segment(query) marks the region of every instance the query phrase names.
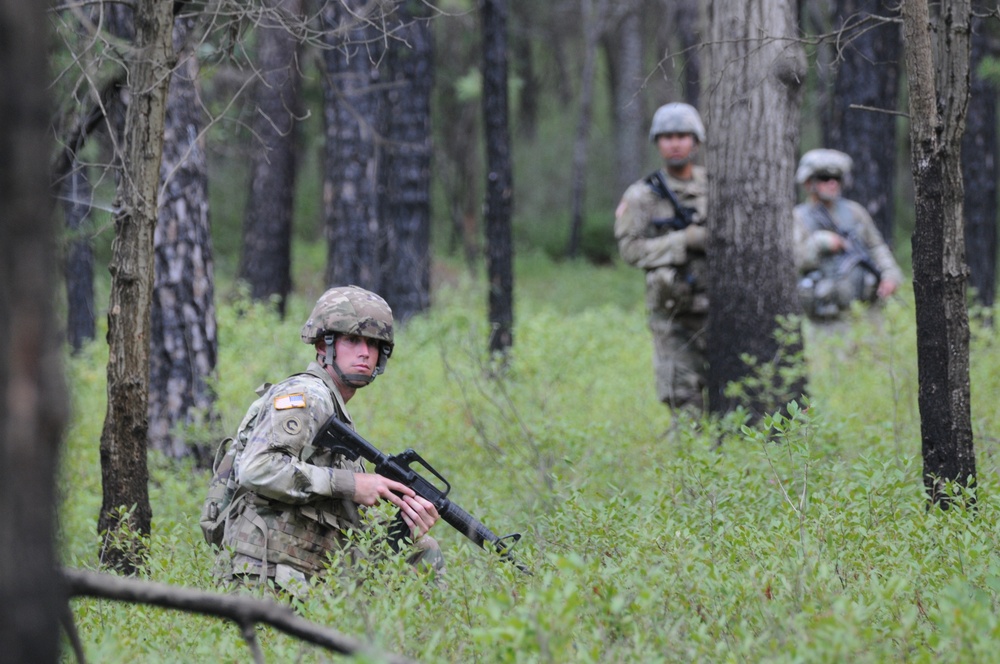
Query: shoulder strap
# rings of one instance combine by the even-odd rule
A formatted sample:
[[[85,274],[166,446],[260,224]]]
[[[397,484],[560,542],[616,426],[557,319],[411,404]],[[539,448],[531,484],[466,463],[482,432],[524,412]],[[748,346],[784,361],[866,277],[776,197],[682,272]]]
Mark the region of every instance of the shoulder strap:
[[[662,171],[658,169],[645,178],[646,184],[661,198],[669,201],[673,207],[675,216],[680,218],[683,228],[693,223],[690,209],[681,205],[676,195],[670,188]]]

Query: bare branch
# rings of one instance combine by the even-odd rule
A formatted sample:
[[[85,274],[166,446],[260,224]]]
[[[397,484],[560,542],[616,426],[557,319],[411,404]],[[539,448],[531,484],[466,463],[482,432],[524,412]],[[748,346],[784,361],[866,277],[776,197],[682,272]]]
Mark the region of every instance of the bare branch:
[[[240,595],[223,594],[132,579],[80,569],[62,568],[68,597],[88,596],[150,605],[225,618],[237,623],[257,661],[262,661],[253,626],[259,623],[268,624],[281,632],[340,654],[373,653],[371,646],[332,629],[319,626],[295,614],[292,609],[275,601]],[[395,654],[377,653],[384,661],[395,664],[412,664],[413,660]]]

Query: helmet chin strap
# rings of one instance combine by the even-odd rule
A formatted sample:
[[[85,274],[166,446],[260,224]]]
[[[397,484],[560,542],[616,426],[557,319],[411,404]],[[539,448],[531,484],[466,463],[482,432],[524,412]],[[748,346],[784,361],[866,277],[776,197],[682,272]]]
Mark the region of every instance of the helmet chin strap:
[[[372,382],[378,374],[378,369],[370,375],[353,373],[351,374],[345,374],[335,362],[336,354],[335,345],[335,335],[327,333],[324,337],[325,346],[326,346],[324,362],[326,366],[332,366],[336,374],[345,385],[356,389],[366,386]]]

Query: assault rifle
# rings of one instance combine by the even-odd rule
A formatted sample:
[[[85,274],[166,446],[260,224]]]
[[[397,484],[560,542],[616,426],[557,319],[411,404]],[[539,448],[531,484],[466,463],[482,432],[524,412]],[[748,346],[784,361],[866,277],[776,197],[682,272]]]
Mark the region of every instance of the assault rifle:
[[[352,461],[360,457],[373,464],[375,473],[406,485],[417,494],[433,504],[442,519],[478,546],[485,549],[488,542],[502,558],[511,562],[522,572],[530,574],[528,568],[512,558],[512,549],[522,536],[518,533],[499,537],[474,517],[447,498],[452,486],[413,449],[409,448],[397,455],[386,455],[333,415],[327,420],[314,439],[313,446],[325,448]],[[443,490],[410,467],[416,463],[423,467],[442,485]]]
[[[876,266],[863,240],[857,236],[856,231],[843,229],[835,220],[825,205],[820,204],[815,206],[820,212],[819,225],[821,229],[834,232],[846,240],[846,246],[842,258],[837,265],[837,277],[846,276],[856,265],[869,272],[876,278],[876,288],[881,281],[882,277],[881,270]]]
[[[650,220],[657,230],[665,228],[672,230],[683,230],[694,223],[695,208],[682,206],[676,195],[669,187],[661,171],[657,170],[646,178],[647,185],[661,198],[669,200],[675,211],[675,216],[670,218],[658,218]]]

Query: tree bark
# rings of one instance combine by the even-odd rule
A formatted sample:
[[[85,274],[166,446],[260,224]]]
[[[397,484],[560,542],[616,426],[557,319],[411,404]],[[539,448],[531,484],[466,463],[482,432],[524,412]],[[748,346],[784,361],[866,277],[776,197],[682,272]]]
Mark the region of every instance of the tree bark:
[[[491,352],[505,353],[513,344],[513,246],[511,221],[513,198],[513,184],[510,147],[507,72],[507,34],[508,0],[480,0],[482,43],[483,111],[486,151],[486,196],[485,211],[488,290],[488,313],[491,330],[489,346]]]
[[[58,466],[58,450],[68,415],[57,320],[53,307],[58,270],[55,219],[49,187],[48,157],[52,148],[48,123],[51,113],[47,89],[48,20],[45,3],[0,0],[0,86],[8,92],[0,106],[0,210],[0,363],[0,593],[0,663],[59,662],[58,617],[65,606],[60,580],[55,573],[55,473]]]
[[[971,11],[969,0],[945,0],[935,21],[938,47],[932,51],[931,20],[927,0],[909,0],[902,5],[905,55],[908,75],[911,147],[911,165],[914,175],[916,222],[912,245],[917,331],[918,373],[924,483],[930,500],[947,507],[951,499],[943,484],[951,481],[963,486],[975,485],[976,472],[971,421],[969,365],[969,328],[965,297],[967,274],[965,260],[962,211],[963,193],[960,152],[969,90],[970,29]]]
[[[894,22],[870,24],[872,16],[898,17],[897,3],[883,0],[838,0],[833,29],[842,31],[837,43],[839,59],[834,80],[830,121],[825,124],[825,145],[845,152],[853,158],[850,198],[857,201],[867,209],[888,245],[893,247],[896,139],[895,131],[901,49],[901,35],[899,25]]]
[[[292,21],[301,20],[302,0],[267,0],[268,11],[258,27],[258,78],[254,91],[253,135],[260,145],[254,151],[243,230],[243,248],[238,276],[249,285],[250,295],[256,301],[276,297],[279,313],[284,316],[287,297],[292,288],[291,267],[291,241],[297,162],[296,141],[300,102],[301,79],[298,41],[290,28]]]
[[[325,65],[324,92],[325,150],[323,190],[324,224],[328,245],[326,280],[328,285],[353,284],[375,291],[380,291],[379,240],[382,234],[378,205],[378,144],[382,139],[383,98],[378,65],[384,54],[384,37],[375,25],[376,21],[365,20],[366,0],[345,0],[344,4],[328,3],[322,10],[326,46],[323,55]]]
[[[379,198],[385,233],[381,261],[382,294],[392,308],[395,319],[402,323],[430,306],[431,165],[432,143],[430,105],[434,79],[432,34],[428,23],[429,13],[426,4],[409,0],[400,4],[394,23],[398,26],[386,54],[385,67],[387,73],[385,165],[382,169],[382,194]]]
[[[101,560],[125,573],[133,573],[141,563],[145,547],[138,535],[149,535],[152,514],[149,502],[147,462],[150,313],[154,268],[153,243],[164,129],[164,115],[172,65],[173,2],[165,0],[138,0],[135,6],[135,55],[130,61],[131,98],[126,117],[122,176],[118,191],[118,209],[114,219],[116,231],[109,268],[112,277],[108,319],[109,350],[106,415],[100,443],[103,500],[97,528],[102,537]],[[119,510],[129,510],[126,530]]]
[[[964,207],[966,220],[965,239],[970,285],[974,288],[976,302],[987,309],[992,308],[996,293],[998,239],[997,216],[997,166],[1000,159],[997,131],[997,94],[995,86],[977,73],[979,65],[988,54],[988,19],[974,18],[971,46],[971,86],[966,128],[962,141],[962,174],[965,187]]]
[[[630,0],[621,10],[624,14],[615,29],[605,37],[604,44],[608,62],[609,78],[613,106],[612,111],[616,161],[616,191],[623,191],[644,173],[645,153],[647,138],[644,85],[643,33],[638,1]]]
[[[196,82],[199,66],[192,48],[185,43],[196,24],[192,17],[179,17],[174,25],[174,44],[183,57],[171,79],[166,109],[163,157],[160,169],[162,194],[154,237],[155,263],[150,335],[149,442],[151,447],[177,459],[194,454],[201,464],[210,463],[211,450],[207,440],[191,440],[190,431],[211,421],[215,394],[208,383],[215,373],[218,350],[214,301],[214,272],[209,218],[207,162],[203,138],[204,118]]]
[[[780,380],[780,367],[792,364],[799,347],[784,347],[774,335],[779,330],[776,318],[797,312],[791,225],[801,92],[806,70],[803,52],[796,38],[795,4],[789,0],[714,0],[708,3],[710,44],[705,71],[714,72],[707,87],[708,103],[709,234],[708,255],[710,308],[708,324],[709,408],[713,413],[724,413],[743,403],[755,416],[772,410],[801,395],[802,380],[789,385]],[[727,395],[726,385],[752,376],[751,368],[743,360],[744,354],[756,359],[758,365],[771,371],[762,384],[746,383],[746,394],[740,397]]]
[[[594,80],[599,42],[604,31],[605,18],[608,12],[607,0],[597,0],[595,5],[594,0],[583,0],[584,55],[581,74],[580,103],[578,122],[574,138],[570,205],[571,213],[569,238],[567,248],[567,256],[574,259],[579,255],[584,223],[584,203],[586,196],[586,186],[588,146],[592,112]]]
[[[91,229],[90,219],[92,196],[92,191],[87,174],[87,167],[74,159],[62,183],[61,190],[65,223],[68,232],[63,269],[66,281],[67,301],[67,337],[73,352],[79,352],[85,343],[95,338],[94,254],[90,237]]]

